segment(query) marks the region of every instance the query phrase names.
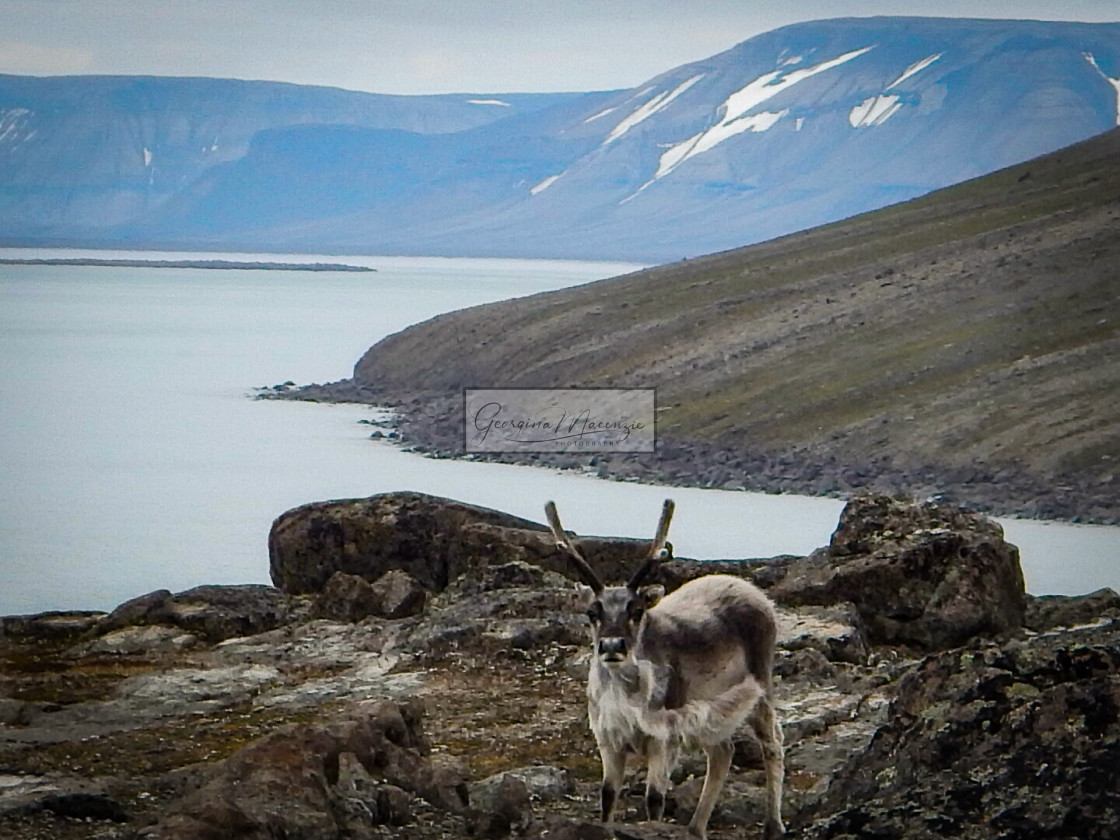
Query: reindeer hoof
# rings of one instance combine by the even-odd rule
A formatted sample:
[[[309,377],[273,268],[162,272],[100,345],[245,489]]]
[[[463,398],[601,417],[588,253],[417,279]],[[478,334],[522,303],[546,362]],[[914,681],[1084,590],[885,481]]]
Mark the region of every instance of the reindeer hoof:
[[[772,819],[768,819],[765,824],[763,835],[764,840],[779,840],[785,833],[782,823],[778,820]]]

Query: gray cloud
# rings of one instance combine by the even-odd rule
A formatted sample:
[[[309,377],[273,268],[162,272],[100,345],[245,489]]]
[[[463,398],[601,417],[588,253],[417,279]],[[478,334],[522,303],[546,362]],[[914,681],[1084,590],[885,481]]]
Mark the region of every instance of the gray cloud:
[[[674,66],[715,54],[761,32],[798,21],[831,17],[888,14],[1037,18],[1098,21],[1120,19],[1115,0],[676,0],[322,0],[315,2],[277,0],[0,0],[0,72],[42,75],[81,73],[184,75],[266,79],[394,93],[553,91],[629,87]]]

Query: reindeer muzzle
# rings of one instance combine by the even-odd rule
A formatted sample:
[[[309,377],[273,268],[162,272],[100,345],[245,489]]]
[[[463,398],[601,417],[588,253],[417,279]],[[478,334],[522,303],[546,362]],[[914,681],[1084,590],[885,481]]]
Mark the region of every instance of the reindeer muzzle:
[[[607,662],[621,662],[626,658],[627,652],[627,644],[625,638],[619,637],[607,637],[599,639],[598,648],[598,653],[601,659]]]

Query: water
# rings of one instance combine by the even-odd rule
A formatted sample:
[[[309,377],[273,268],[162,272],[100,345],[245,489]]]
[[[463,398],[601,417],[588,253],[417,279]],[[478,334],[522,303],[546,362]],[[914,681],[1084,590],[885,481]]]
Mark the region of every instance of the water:
[[[286,381],[331,381],[348,376],[357,358],[380,337],[449,309],[580,283],[632,269],[622,264],[528,261],[206,255],[215,258],[353,262],[377,268],[378,273],[344,274],[263,271],[31,266],[0,267],[0,611],[0,615],[56,609],[105,609],[155,588],[178,590],[203,583],[268,582],[267,532],[275,516],[304,502],[406,489],[438,494],[540,520],[543,501],[556,498],[567,526],[583,533],[651,537],[665,489],[537,469],[423,458],[368,439],[370,408],[253,401],[245,397],[255,387]],[[679,508],[671,536],[681,555],[703,558],[752,557],[805,553],[827,542],[842,505],[836,500],[712,491],[672,489]],[[1013,522],[1004,522],[1011,540],[1021,545],[1030,591],[1076,593],[1107,585],[1120,589],[1120,529]],[[56,256],[60,254],[8,250],[2,256]],[[152,254],[158,260],[198,255]]]

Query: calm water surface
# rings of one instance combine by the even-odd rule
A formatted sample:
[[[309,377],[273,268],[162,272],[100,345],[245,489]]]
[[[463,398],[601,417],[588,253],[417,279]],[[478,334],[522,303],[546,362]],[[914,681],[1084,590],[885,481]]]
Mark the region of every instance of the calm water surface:
[[[343,379],[369,345],[386,335],[450,309],[582,283],[636,268],[616,263],[251,255],[205,255],[216,258],[351,262],[376,267],[377,273],[352,274],[278,271],[26,266],[0,267],[0,601],[0,614],[71,608],[105,609],[155,588],[177,590],[204,583],[268,582],[267,531],[278,513],[308,501],[408,489],[448,496],[540,520],[543,500],[556,498],[568,526],[580,532],[650,537],[666,489],[528,468],[426,459],[368,439],[371,408],[252,401],[252,388],[290,380],[302,383]],[[679,508],[672,535],[680,555],[704,558],[743,557],[807,552],[827,542],[842,504],[834,500],[715,491],[673,489]],[[1036,592],[1084,592],[1106,584],[1120,589],[1120,529],[1008,521],[1004,528],[1022,549],[1029,590]],[[1,256],[78,256],[8,249]],[[148,254],[154,260],[200,255]]]

